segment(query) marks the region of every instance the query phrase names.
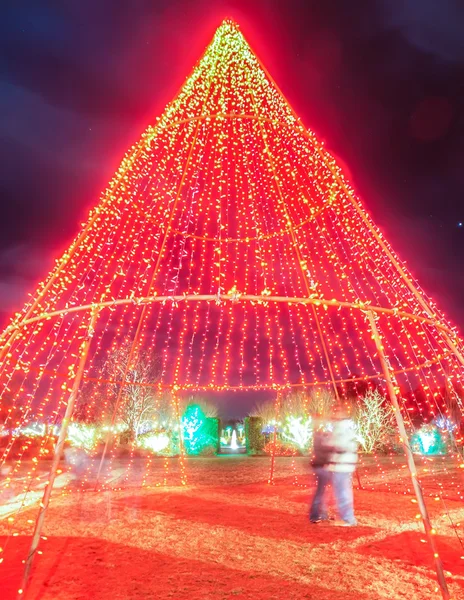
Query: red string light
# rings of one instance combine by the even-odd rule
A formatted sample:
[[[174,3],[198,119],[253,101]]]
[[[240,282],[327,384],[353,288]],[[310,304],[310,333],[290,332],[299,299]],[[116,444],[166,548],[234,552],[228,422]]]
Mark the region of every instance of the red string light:
[[[446,380],[456,389],[463,385],[464,347],[455,330],[427,297],[373,222],[333,158],[313,134],[304,127],[235,24],[225,20],[178,95],[127,154],[75,240],[0,337],[2,403],[10,410],[4,422],[12,437],[1,460],[9,461],[22,425],[35,421],[60,424],[77,371],[87,312],[100,309],[96,335],[85,368],[82,384],[91,388],[86,415],[96,414],[101,421],[109,411],[105,365],[118,349],[129,343],[129,362],[118,385],[122,399],[131,368],[147,352],[161,362],[158,380],[139,382],[159,394],[171,392],[175,417],[180,422],[179,397],[183,392],[233,390],[281,390],[331,387],[334,393],[344,395],[350,383],[371,381],[382,387],[383,376],[371,330],[364,314],[371,309],[379,315],[378,327],[405,418],[411,422],[413,409],[425,420],[448,411],[439,390]],[[22,489],[25,496],[44,459],[45,441],[39,446]],[[17,453],[10,479],[15,479],[33,442],[28,438]],[[116,443],[111,433],[104,473],[111,471],[116,455]],[[79,489],[90,483],[100,456],[94,455]],[[135,464],[137,448],[133,440],[125,480]],[[152,460],[148,456],[140,481],[147,487]],[[184,452],[180,438],[180,479],[186,483]],[[169,474],[169,461],[165,459],[165,485]],[[416,397],[421,383],[425,401]],[[116,406],[113,426],[121,419]],[[460,488],[456,478],[450,480],[453,488]],[[456,395],[461,410],[463,397]]]

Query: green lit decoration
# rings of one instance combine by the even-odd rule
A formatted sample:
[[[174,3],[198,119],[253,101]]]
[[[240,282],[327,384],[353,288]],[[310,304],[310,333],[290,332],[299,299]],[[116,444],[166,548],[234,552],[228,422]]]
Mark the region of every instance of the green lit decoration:
[[[414,453],[418,454],[431,456],[432,455],[441,455],[446,454],[446,445],[440,432],[436,426],[429,424],[421,427],[412,437],[410,443],[411,448]]]
[[[209,449],[213,452],[217,451],[218,441],[218,418],[207,418],[201,407],[195,404],[192,404],[187,406],[181,420],[183,440],[186,453],[190,455],[197,455],[204,452]]]

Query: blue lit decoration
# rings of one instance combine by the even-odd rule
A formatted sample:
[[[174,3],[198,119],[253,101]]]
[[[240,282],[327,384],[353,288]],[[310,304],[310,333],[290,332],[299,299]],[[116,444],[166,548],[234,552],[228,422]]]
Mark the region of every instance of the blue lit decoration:
[[[450,418],[443,416],[445,415],[440,415],[434,419],[434,423],[438,429],[449,434],[454,433],[458,428],[457,424],[453,422]]]
[[[266,435],[269,435],[273,434],[276,428],[276,426],[275,425],[271,423],[268,423],[264,425],[262,429],[262,433]],[[277,431],[279,430],[277,427]]]
[[[446,445],[438,428],[432,424],[422,426],[412,437],[410,444],[411,448],[414,453],[429,456],[446,454]]]

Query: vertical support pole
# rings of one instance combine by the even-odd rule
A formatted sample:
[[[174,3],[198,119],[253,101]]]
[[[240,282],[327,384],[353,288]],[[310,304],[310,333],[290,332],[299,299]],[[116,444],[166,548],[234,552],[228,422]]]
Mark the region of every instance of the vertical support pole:
[[[182,426],[182,421],[180,411],[180,407],[178,393],[179,389],[177,386],[173,386],[172,390],[173,398],[173,402],[175,414],[179,429],[179,456],[180,476],[182,485],[187,485],[187,476],[185,464],[185,449],[183,437]]]
[[[399,406],[389,366],[384,351],[381,338],[376,324],[374,315],[372,311],[367,311],[367,315],[372,331],[372,336],[374,340],[386,383],[389,398],[392,404],[401,440],[406,456],[408,468],[410,472],[413,485],[426,535],[433,554],[436,573],[442,596],[444,600],[449,600],[450,596],[445,577],[442,563],[438,553],[434,537],[434,532],[430,520],[420,484],[417,478],[417,471],[412,451],[409,442],[402,415]]]
[[[98,310],[93,310],[86,335],[81,347],[81,354],[77,372],[74,381],[72,389],[68,400],[66,409],[57,443],[54,450],[54,454],[47,482],[42,499],[39,512],[36,521],[29,551],[25,564],[21,585],[18,591],[18,598],[22,597],[27,587],[31,568],[39,543],[41,534],[49,504],[50,498],[67,435],[69,424],[73,414],[77,396],[87,360],[88,354],[94,331],[95,325],[98,315]]]
[[[273,439],[271,454],[271,460],[270,473],[268,482],[270,485],[274,485],[275,459],[276,453],[277,435],[277,431],[278,423],[280,418],[281,400],[281,391],[278,391],[277,393],[275,405],[275,413]]]
[[[329,372],[334,392],[335,398],[340,405],[341,401],[337,387],[329,355],[320,323],[315,306],[313,304],[311,305],[313,314],[317,327],[326,362]],[[308,293],[309,295],[309,288]]]

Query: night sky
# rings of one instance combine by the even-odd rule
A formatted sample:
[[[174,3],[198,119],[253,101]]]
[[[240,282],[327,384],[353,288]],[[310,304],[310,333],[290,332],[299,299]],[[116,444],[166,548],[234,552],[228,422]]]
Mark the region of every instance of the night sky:
[[[455,324],[464,330],[464,228],[458,225],[464,218],[464,4],[458,0],[186,0],[2,0],[0,11],[0,195],[2,207],[0,246],[0,317],[3,324],[14,309],[19,309],[37,281],[51,269],[53,261],[70,242],[127,150],[174,96],[224,17],[234,18],[299,115],[339,159],[369,212],[427,292],[433,296]]]

